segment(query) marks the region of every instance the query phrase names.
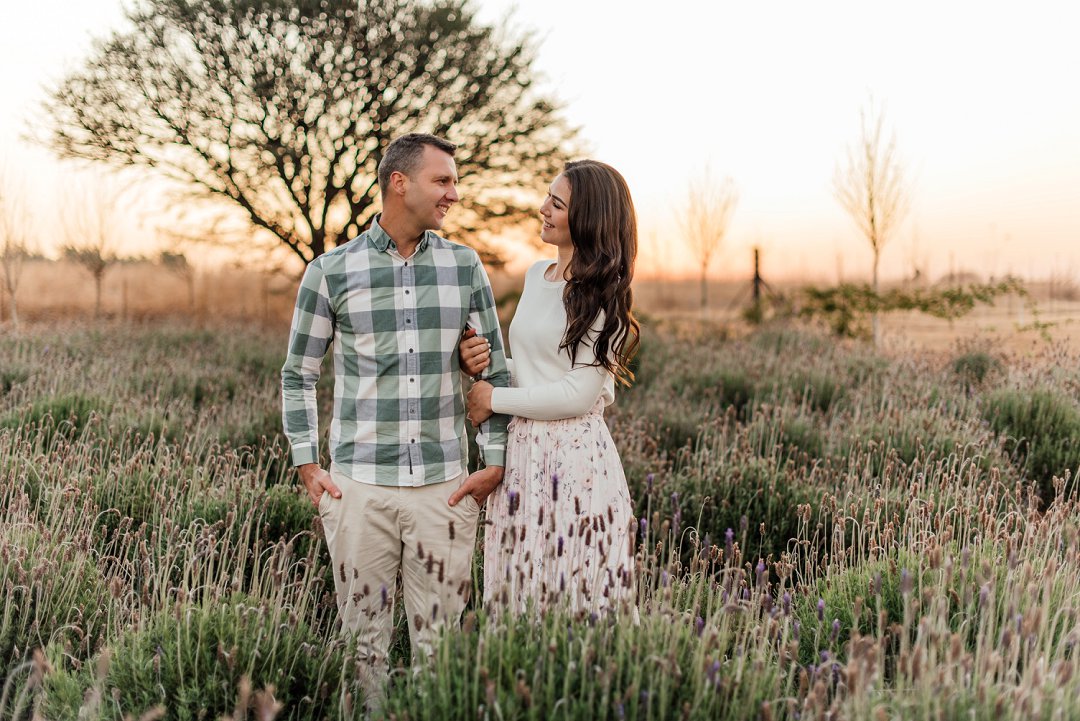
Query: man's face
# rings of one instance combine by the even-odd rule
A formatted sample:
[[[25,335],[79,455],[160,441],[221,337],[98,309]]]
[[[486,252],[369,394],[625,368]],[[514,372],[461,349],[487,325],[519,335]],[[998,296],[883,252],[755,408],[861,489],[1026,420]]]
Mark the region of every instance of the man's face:
[[[405,185],[404,204],[409,213],[419,226],[426,230],[440,230],[449,209],[459,198],[456,187],[458,180],[455,163],[452,156],[428,144],[424,149],[422,159],[418,167],[407,180]]]

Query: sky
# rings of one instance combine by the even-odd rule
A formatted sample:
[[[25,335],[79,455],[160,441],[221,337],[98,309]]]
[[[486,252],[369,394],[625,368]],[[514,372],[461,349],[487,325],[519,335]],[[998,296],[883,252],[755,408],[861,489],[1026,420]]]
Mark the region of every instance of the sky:
[[[680,239],[677,219],[691,178],[709,166],[714,175],[732,177],[740,197],[712,275],[744,278],[750,270],[751,247],[760,246],[765,278],[868,279],[872,253],[832,194],[832,178],[847,146],[859,136],[859,111],[871,96],[884,108],[911,184],[912,209],[881,257],[883,278],[908,277],[916,267],[931,277],[963,269],[996,276],[1011,272],[1028,277],[1080,276],[1080,43],[1074,42],[1080,8],[1063,0],[1023,2],[776,2],[666,0],[642,5],[606,0],[481,1],[474,3],[482,20],[496,21],[510,14],[513,26],[535,32],[541,43],[536,63],[544,90],[560,99],[593,157],[611,163],[626,176],[638,208],[642,245],[638,272],[691,272],[697,264]],[[75,176],[40,149],[30,148],[18,137],[42,119],[35,112],[45,86],[86,55],[92,35],[102,35],[121,21],[120,0],[45,1],[7,10],[0,26],[0,153],[9,168],[26,169],[27,185],[43,198]]]

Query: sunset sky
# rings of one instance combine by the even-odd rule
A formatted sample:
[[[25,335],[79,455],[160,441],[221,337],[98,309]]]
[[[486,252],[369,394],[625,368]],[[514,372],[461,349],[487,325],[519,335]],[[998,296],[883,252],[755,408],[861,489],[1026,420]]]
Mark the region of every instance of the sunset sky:
[[[714,275],[745,276],[753,244],[762,246],[765,277],[867,278],[871,253],[832,195],[831,182],[836,165],[858,132],[859,110],[870,94],[885,107],[913,185],[913,210],[882,258],[884,278],[907,276],[915,264],[934,277],[953,269],[1044,277],[1054,273],[1080,278],[1080,44],[1074,38],[1080,15],[1071,2],[748,2],[668,0],[638,12],[622,1],[547,0],[517,3],[514,23],[537,31],[543,40],[538,60],[547,87],[565,103],[567,119],[580,127],[593,156],[617,167],[627,177],[639,208],[642,239],[641,270],[686,271],[694,266],[679,238],[675,218],[689,179],[708,162],[716,174],[733,177],[741,197]],[[27,176],[27,187],[44,199],[72,173],[17,138],[34,121],[42,85],[77,64],[87,51],[91,34],[102,35],[120,22],[120,0],[84,0],[78,4],[49,0],[6,10],[0,28],[0,152],[10,170]],[[500,19],[513,5],[507,0],[483,0],[477,4],[482,19]]]

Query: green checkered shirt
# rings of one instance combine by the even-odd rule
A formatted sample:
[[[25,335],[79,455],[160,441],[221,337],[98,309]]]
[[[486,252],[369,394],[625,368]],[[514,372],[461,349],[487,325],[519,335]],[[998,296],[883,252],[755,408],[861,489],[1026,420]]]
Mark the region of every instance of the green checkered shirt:
[[[482,262],[474,250],[448,241],[428,230],[409,260],[402,257],[376,217],[368,231],[310,262],[301,282],[292,323],[287,360],[282,369],[283,422],[295,465],[318,462],[318,420],[315,388],[323,358],[333,343],[335,393],[329,440],[332,463],[337,470],[358,481],[389,486],[418,486],[450,480],[466,471],[468,458],[458,343],[468,324],[492,344],[491,362],[484,377],[497,387],[510,384],[493,296]],[[483,425],[478,438],[486,465],[504,466],[507,415],[496,415]]]

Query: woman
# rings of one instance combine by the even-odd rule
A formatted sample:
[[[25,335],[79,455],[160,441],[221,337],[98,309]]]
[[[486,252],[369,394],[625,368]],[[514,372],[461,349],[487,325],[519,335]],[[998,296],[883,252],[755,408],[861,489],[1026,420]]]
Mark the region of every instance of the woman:
[[[603,409],[614,400],[615,380],[628,385],[634,376],[627,366],[638,345],[639,325],[633,316],[631,283],[637,247],[636,214],[627,184],[618,172],[604,163],[589,160],[570,162],[552,184],[540,211],[543,222],[541,240],[557,249],[557,261],[544,260],[530,267],[509,335],[513,388],[494,388],[484,380],[475,383],[468,396],[468,418],[476,426],[494,412],[511,414],[504,483],[489,497],[484,555],[485,599],[521,611],[531,603],[540,609],[565,601],[573,610],[613,608],[619,599],[632,598],[634,511],[620,460],[603,417]],[[488,351],[485,340],[471,337],[460,344],[463,369],[475,377],[488,363]]]

